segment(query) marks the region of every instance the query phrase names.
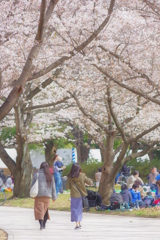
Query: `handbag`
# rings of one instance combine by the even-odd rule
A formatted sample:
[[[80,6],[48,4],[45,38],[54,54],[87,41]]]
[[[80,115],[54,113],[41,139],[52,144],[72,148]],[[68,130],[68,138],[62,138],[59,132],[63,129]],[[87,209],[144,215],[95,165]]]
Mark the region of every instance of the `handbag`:
[[[82,198],[82,205],[85,211],[88,212],[89,212],[89,208],[90,210],[89,205],[88,198],[86,196],[82,196],[81,192],[78,187],[76,183],[73,181]]]
[[[30,190],[30,196],[31,198],[35,198],[38,194],[38,178],[39,174],[37,172],[37,176],[36,181],[33,185]]]

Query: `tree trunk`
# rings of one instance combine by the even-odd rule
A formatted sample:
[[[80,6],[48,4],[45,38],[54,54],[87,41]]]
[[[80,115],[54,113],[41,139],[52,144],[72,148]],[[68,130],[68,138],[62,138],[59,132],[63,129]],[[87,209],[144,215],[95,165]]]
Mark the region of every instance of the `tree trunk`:
[[[138,145],[137,142],[132,142],[130,146],[130,148],[132,151],[132,153],[136,153],[137,149],[138,149]]]
[[[150,151],[148,154],[151,162],[152,161],[153,161],[155,157],[154,155],[154,151]]]
[[[23,148],[23,155],[21,163],[22,164],[18,166],[18,164],[17,163],[16,173],[13,175],[14,179],[14,192],[13,196],[15,197],[24,198],[29,197],[29,193],[31,185],[32,171],[32,165],[30,157],[30,153],[28,148],[28,144],[26,143],[24,143]]]
[[[73,129],[72,128],[72,133],[75,140],[77,153],[78,163],[82,163],[86,161],[87,161],[87,160],[89,156],[89,154],[90,148],[88,148],[85,146],[84,139],[84,135],[83,131],[80,130],[77,126],[71,125]],[[88,145],[90,145],[91,141],[91,139],[88,139],[87,142]]]
[[[49,165],[51,168],[53,165],[53,160],[52,160],[54,157],[56,153],[57,148],[55,146],[53,141],[47,141],[47,143],[45,143],[45,159],[46,161]]]
[[[101,160],[103,163],[105,159],[105,150],[100,148]]]
[[[89,156],[89,154],[90,148],[88,148],[85,146],[83,145],[85,144],[80,143],[78,144],[76,144],[77,153],[78,163],[82,163],[86,161],[87,161],[87,160]]]
[[[113,193],[113,192],[115,181],[109,174],[103,172],[102,175],[102,176],[99,189],[99,193],[101,194],[102,198],[103,204],[108,205],[110,205],[110,197]]]
[[[114,142],[115,136],[114,131],[107,136],[106,149],[105,154],[103,154],[105,158],[104,160],[104,164],[101,170],[102,171],[102,175],[99,188],[99,193],[101,194],[103,203],[106,205],[109,205],[110,203],[110,197],[113,192],[114,185],[115,179],[114,177],[113,179],[112,173],[114,157]]]

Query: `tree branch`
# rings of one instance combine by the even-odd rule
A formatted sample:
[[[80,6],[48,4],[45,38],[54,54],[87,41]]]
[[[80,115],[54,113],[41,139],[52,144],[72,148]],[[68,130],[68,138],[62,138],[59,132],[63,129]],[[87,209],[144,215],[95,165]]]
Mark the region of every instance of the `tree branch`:
[[[19,78],[16,82],[16,84],[13,88],[9,94],[9,95],[6,100],[0,108],[0,120],[1,120],[9,113],[12,108],[16,103],[18,99],[22,92],[28,78],[29,78],[33,65],[33,61],[37,56],[39,52],[41,45],[43,41],[44,35],[44,22],[45,24],[49,21],[49,17],[48,19],[44,19],[45,12],[46,0],[41,0],[41,7],[40,18],[38,26],[37,34],[36,35],[34,44],[30,51],[26,62],[21,73]],[[57,3],[59,1],[55,1],[51,0],[51,2],[55,2]],[[56,4],[52,5],[55,6],[55,5]],[[52,10],[53,12],[53,7]]]
[[[132,142],[137,142],[138,140],[139,139],[146,135],[157,128],[160,127],[160,123],[157,123],[157,124],[150,128],[144,131],[140,134],[138,135],[134,138],[129,139],[130,144]]]
[[[46,7],[46,0],[41,0],[41,7],[40,16],[37,33],[35,39],[33,47],[31,49],[26,62],[19,78],[16,82],[16,84],[13,88],[9,94],[9,95],[6,100],[0,108],[0,120],[1,120],[9,113],[12,108],[17,102],[18,99],[23,91],[23,89],[30,75],[33,65],[33,60],[37,57],[43,41],[44,37],[45,26],[49,20],[51,16],[51,14],[54,8],[59,0],[51,0],[46,14],[46,19],[44,19]]]
[[[42,76],[51,71],[57,67],[61,65],[67,60],[71,59],[76,54],[79,52],[80,52],[95,39],[98,35],[104,28],[108,23],[110,19],[113,12],[113,10],[115,3],[116,0],[111,0],[110,3],[109,9],[108,10],[108,14],[107,16],[100,26],[94,31],[92,35],[81,44],[77,47],[73,49],[70,53],[70,56],[64,56],[62,57],[58,60],[47,67],[43,69],[38,72],[34,73],[31,77],[28,78],[28,81],[30,81],[34,79],[36,79]]]
[[[103,50],[109,53],[116,58],[125,64],[132,70],[133,70],[140,75],[139,76],[139,77],[144,78],[145,78],[150,85],[155,86],[156,86],[152,80],[143,72],[131,65],[131,63],[126,61],[127,60],[124,60],[122,56],[115,53],[105,48],[104,46],[100,45],[99,47]],[[138,76],[134,77],[137,78],[137,77]]]
[[[70,99],[70,97],[67,97],[63,98],[63,99],[53,103],[47,104],[38,105],[25,108],[24,112],[25,110],[25,112],[35,110],[35,109],[46,108],[53,106],[55,106],[65,102],[66,100]]]
[[[141,157],[148,153],[148,152],[152,150],[153,147],[157,144],[158,144],[158,141],[155,141],[153,142],[146,148],[142,151],[140,152],[134,153],[129,156],[125,157],[123,160],[123,164],[126,163],[126,162],[138,157]]]
[[[148,100],[157,104],[160,105],[160,100],[154,98],[149,96],[143,92],[136,89],[137,88],[131,87],[129,86],[121,82],[120,82],[113,77],[109,74],[103,69],[102,68],[97,66],[96,64],[91,64],[94,66],[102,73],[107,76],[107,77],[118,85],[137,95],[141,96],[146,99],[148,99]]]
[[[91,121],[97,125],[103,130],[107,133],[108,133],[108,131],[107,127],[106,127],[93,117],[85,111],[85,109],[83,108],[75,94],[70,92],[71,91],[67,91],[67,93],[71,94],[70,95],[75,101],[79,109],[84,115],[85,116],[91,120]],[[62,88],[64,88],[63,86],[56,81],[54,80],[55,83]]]
[[[15,171],[16,173],[16,164],[13,160],[8,154],[4,148],[0,140],[0,157],[1,159],[4,163],[14,175]]]
[[[158,8],[158,6],[153,3],[149,2],[148,0],[143,0],[144,3],[146,3],[146,4],[150,9],[152,9],[153,12],[156,13],[160,17],[160,9]],[[159,10],[157,11],[157,10]],[[159,12],[158,11],[159,11]]]
[[[38,43],[39,42],[42,40],[42,33],[44,32],[42,32],[44,24],[44,20],[46,5],[46,1],[44,0],[42,0],[41,4],[40,17],[38,27],[38,29],[35,39]]]
[[[123,143],[119,145],[115,150],[115,155],[119,152],[120,152],[123,147]]]
[[[124,131],[119,122],[113,110],[111,101],[112,101],[111,97],[110,96],[110,92],[108,89],[108,104],[110,111],[112,117],[117,127],[117,128],[119,131],[124,142],[127,143],[127,139],[126,139]]]
[[[65,104],[65,106],[63,105],[58,106],[54,108],[50,108],[40,109],[34,111],[34,115],[44,113],[51,113],[52,114],[61,110],[62,109],[67,109],[73,107],[77,107],[76,103],[75,105],[71,104],[69,105],[66,106]]]
[[[116,177],[117,173],[120,169],[124,163],[122,162],[123,160],[129,145],[128,143],[124,143],[122,147],[122,149],[118,157],[117,158],[117,159],[112,170],[111,177],[112,175],[113,179]]]
[[[53,80],[53,79],[58,77],[62,70],[62,68],[58,68],[60,69],[56,69],[55,73],[54,73],[52,78],[49,78],[44,81],[41,85],[37,87],[29,93],[26,99],[27,101],[30,100],[36,95],[40,92],[41,92],[41,90],[45,88],[54,81]]]
[[[97,125],[103,130],[107,133],[108,133],[108,131],[107,127],[106,127],[100,122],[94,118],[94,117],[87,113],[87,112],[82,106],[80,103],[80,102],[76,96],[70,92],[69,92],[72,97],[73,97],[76,102],[79,109],[84,115],[85,116],[91,120],[91,121]]]

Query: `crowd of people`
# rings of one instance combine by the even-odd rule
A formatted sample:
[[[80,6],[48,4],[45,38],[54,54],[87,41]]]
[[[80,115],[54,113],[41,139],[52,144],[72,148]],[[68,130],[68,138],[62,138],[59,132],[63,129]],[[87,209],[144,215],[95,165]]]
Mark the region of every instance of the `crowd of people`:
[[[119,204],[123,204],[124,207],[128,209],[129,208],[141,208],[158,205],[160,204],[160,175],[156,167],[152,167],[149,175],[148,176],[148,182],[146,185],[143,181],[139,176],[139,172],[138,171],[134,171],[132,175],[128,177],[126,183],[122,184],[121,187],[121,191],[120,193],[116,193],[114,192],[110,199],[114,199],[115,203],[117,198],[119,200],[117,200]],[[113,202],[110,203],[113,204]],[[121,196],[122,198],[119,197]]]
[[[101,196],[97,194],[99,198],[99,204],[100,208],[105,209],[111,209],[111,210],[123,207],[127,209],[136,208],[141,208],[151,206],[160,205],[160,175],[156,167],[152,168],[150,173],[148,176],[148,182],[146,185],[143,181],[139,176],[139,172],[135,170],[131,176],[130,173],[130,169],[124,164],[120,172],[125,176],[126,183],[121,184],[121,189],[120,193],[116,193],[114,189],[110,199],[110,206],[104,206],[102,203]],[[31,188],[35,185],[36,181],[38,181],[38,191],[35,197],[34,212],[35,216],[35,220],[39,220],[40,230],[45,229],[47,220],[50,219],[48,210],[51,198],[54,202],[58,196],[58,193],[61,192],[62,186],[62,182],[61,178],[65,167],[62,162],[62,158],[58,155],[55,155],[52,167],[49,167],[48,163],[44,162],[41,165],[39,170],[34,169],[34,173]],[[71,170],[67,177],[65,187],[70,190],[71,198],[71,221],[76,223],[75,229],[77,230],[81,228],[82,214],[82,207],[83,199],[87,196],[89,196],[89,191],[85,189],[87,184],[89,186],[93,185],[93,181],[87,177],[84,173],[81,172],[81,166],[77,163],[73,163]],[[5,187],[13,189],[14,185],[13,175],[9,176],[6,179],[2,171],[0,173],[0,185],[5,183]],[[96,190],[98,190],[101,178],[101,168],[98,168],[95,174],[96,186]]]

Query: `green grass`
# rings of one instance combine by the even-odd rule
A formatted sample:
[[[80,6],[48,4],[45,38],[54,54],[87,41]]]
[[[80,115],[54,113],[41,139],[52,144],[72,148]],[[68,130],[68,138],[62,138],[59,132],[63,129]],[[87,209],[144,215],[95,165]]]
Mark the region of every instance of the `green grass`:
[[[113,211],[97,211],[93,208],[90,209],[90,213],[110,215],[128,216],[135,217],[139,217],[156,218],[160,218],[160,207],[156,207],[152,208],[142,209],[130,211],[125,210],[123,211],[119,210]],[[22,199],[24,198],[12,198],[12,194],[11,193],[7,193],[7,199],[4,205],[4,206],[13,207],[32,208],[34,207],[34,199],[28,198]],[[55,202],[54,203],[51,199],[49,209],[53,210],[64,211],[70,211],[70,194],[68,193],[64,194],[60,194]]]
[[[112,211],[108,210],[103,212],[104,211],[97,211],[93,208],[90,209],[91,214],[92,213],[101,214],[110,215],[127,216],[136,217],[153,218],[160,218],[160,208],[158,207],[154,207],[152,208],[142,209],[132,210],[134,211],[122,210],[118,210]]]
[[[4,206],[13,207],[30,208],[34,208],[34,199],[30,198],[13,198],[11,193],[7,193],[7,199],[4,205]],[[66,193],[67,194],[60,194],[56,201],[54,203],[51,199],[50,203],[50,207],[49,208],[53,210],[68,211],[70,210],[70,203],[69,198],[70,200],[70,194]]]

